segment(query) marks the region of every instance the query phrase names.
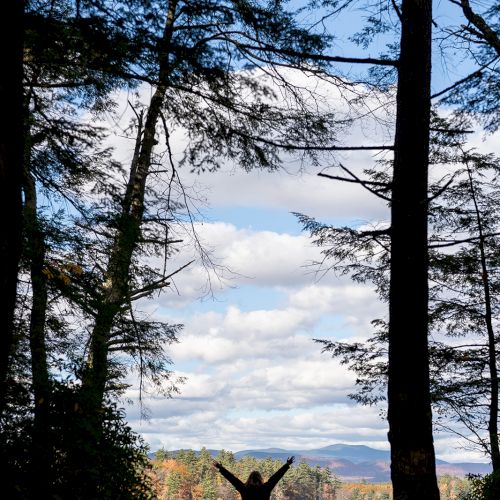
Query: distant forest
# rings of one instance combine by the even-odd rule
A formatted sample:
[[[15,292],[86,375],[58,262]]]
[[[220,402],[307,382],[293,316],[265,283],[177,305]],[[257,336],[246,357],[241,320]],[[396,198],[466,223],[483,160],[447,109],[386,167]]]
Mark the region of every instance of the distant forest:
[[[174,452],[168,452],[162,449],[156,452],[152,463],[151,476],[154,492],[159,500],[239,500],[240,496],[236,491],[218,472],[213,466],[214,459],[209,451],[204,448],[199,452],[188,450],[181,450]],[[333,474],[328,467],[310,466],[303,460],[288,471],[273,491],[271,500],[393,500],[391,483],[345,483]],[[281,461],[270,458],[260,459],[250,456],[246,456],[237,461],[231,452],[223,450],[214,458],[244,482],[252,470],[258,470],[265,480],[283,465]],[[443,475],[439,480],[441,500],[474,500],[474,480],[461,479]]]

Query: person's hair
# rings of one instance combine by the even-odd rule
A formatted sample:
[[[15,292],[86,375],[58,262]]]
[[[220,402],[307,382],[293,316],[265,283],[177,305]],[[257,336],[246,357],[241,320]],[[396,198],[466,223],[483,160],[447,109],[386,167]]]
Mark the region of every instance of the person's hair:
[[[249,476],[245,484],[247,486],[259,486],[263,484],[263,480],[261,474],[257,471],[252,471]]]

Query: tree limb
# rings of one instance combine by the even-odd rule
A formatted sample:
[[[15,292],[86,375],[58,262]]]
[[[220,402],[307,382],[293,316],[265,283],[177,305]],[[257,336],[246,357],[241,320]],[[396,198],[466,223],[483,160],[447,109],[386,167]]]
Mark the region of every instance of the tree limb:
[[[247,44],[237,44],[237,46],[243,49],[267,52],[303,59],[308,59],[313,61],[326,62],[354,63],[359,64],[368,64],[398,67],[398,61],[389,59],[363,58],[332,56],[300,52],[289,49],[279,49],[268,46],[258,46]]]
[[[344,177],[327,174],[321,172],[317,174],[318,176],[327,178],[335,180],[339,180],[347,182],[356,183],[357,183],[361,182],[357,179],[348,178]],[[381,182],[373,181],[363,181],[364,184],[384,187],[388,189],[390,188],[390,183]]]
[[[361,179],[348,169],[341,164],[339,166],[353,178],[353,182],[355,182],[359,184],[371,193],[380,198],[385,200],[389,202],[390,198],[381,194],[379,190],[374,189],[369,186],[374,184],[372,181],[365,181]],[[386,188],[388,186],[384,183],[379,183]],[[321,176],[321,173],[317,175]],[[327,176],[325,173],[323,176]]]
[[[444,243],[441,243],[429,244],[429,248],[439,248],[448,247],[456,245],[463,243],[471,243],[480,240],[480,236],[474,236],[476,237],[465,238],[465,239],[449,241]],[[485,234],[484,233],[483,238],[498,236],[500,235],[500,232],[496,232],[494,233]]]
[[[132,291],[129,296],[129,301],[134,301],[138,299],[146,296],[155,290],[168,286],[169,284],[168,280],[172,277],[186,268],[194,262],[194,260],[192,260],[187,263],[168,275],[162,278],[139,289]]]
[[[237,135],[259,142],[288,150],[311,151],[347,151],[370,150],[393,150],[395,146],[391,145],[356,146],[317,146],[299,145],[282,143],[259,137],[254,137],[237,130],[233,130],[232,132]]]
[[[432,95],[431,94],[431,99],[437,98],[459,86],[469,80],[475,77],[479,77],[483,75],[483,70],[487,68],[487,67],[498,59],[497,56],[482,66],[477,70],[473,72],[446,88]]]
[[[454,3],[460,5],[464,14],[467,19],[478,31],[474,30],[474,33],[479,37],[486,41],[496,52],[499,57],[500,55],[500,40],[497,33],[490,27],[483,17],[473,11],[468,0],[458,0],[460,1],[450,0]]]

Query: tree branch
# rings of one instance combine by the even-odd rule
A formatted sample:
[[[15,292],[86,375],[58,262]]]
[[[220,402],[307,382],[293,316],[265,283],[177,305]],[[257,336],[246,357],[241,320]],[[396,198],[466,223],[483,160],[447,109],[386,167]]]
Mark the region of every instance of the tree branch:
[[[433,195],[427,198],[429,202],[434,200],[444,193],[445,191],[451,184],[459,173],[460,172],[455,172],[451,177],[448,182],[447,182]]]
[[[482,66],[477,70],[473,72],[446,88],[432,95],[431,94],[431,99],[437,98],[459,86],[469,80],[473,78],[482,76],[483,70],[487,68],[487,67],[498,59],[497,56]]]
[[[142,288],[132,291],[129,296],[129,301],[134,301],[138,299],[146,296],[155,290],[163,288],[169,285],[168,280],[172,277],[180,272],[186,268],[194,262],[194,260],[192,260],[187,263],[168,275],[154,282],[147,285]]]
[[[339,180],[347,182],[355,183],[359,183],[361,182],[357,179],[349,178],[327,174],[321,172],[317,174],[318,176],[327,178],[335,180]],[[364,184],[384,187],[388,189],[390,188],[390,183],[371,181],[363,181]]]
[[[439,248],[448,247],[456,245],[463,243],[471,243],[481,239],[480,238],[479,236],[475,236],[477,237],[472,237],[459,240],[455,240],[444,243],[441,243],[429,244],[429,248]],[[483,238],[499,236],[500,232],[494,232],[496,233],[492,233],[484,234],[482,236]]]
[[[286,56],[293,57],[306,60],[307,59],[312,61],[327,62],[353,63],[360,64],[368,64],[397,67],[399,63],[397,60],[386,59],[368,58],[343,57],[339,56],[332,56],[300,52],[289,49],[279,49],[268,46],[258,46],[247,44],[237,44],[237,46],[243,49],[273,53]]]
[[[391,0],[392,5],[400,21],[401,23],[402,21],[402,14],[400,9],[395,0]]]
[[[486,41],[496,52],[499,57],[500,55],[500,40],[497,33],[490,27],[483,17],[473,11],[468,0],[460,0],[459,4],[462,8],[464,14],[467,19],[477,30],[473,31],[476,35]],[[457,3],[455,0],[453,3]]]
[[[347,151],[370,150],[393,150],[395,146],[391,145],[356,146],[316,146],[300,145],[281,143],[260,137],[254,137],[237,130],[233,130],[232,132],[243,137],[259,142],[288,150],[313,151]]]
[[[382,186],[386,189],[388,189],[388,185],[382,182],[366,181],[361,179],[348,169],[341,164],[340,163],[340,167],[352,177],[352,180],[335,176],[331,176],[328,174],[319,173],[318,176],[341,180],[344,180],[348,182],[354,182],[359,184],[371,193],[380,198],[390,202],[390,198],[381,194],[379,190],[373,189],[370,187],[371,185]]]

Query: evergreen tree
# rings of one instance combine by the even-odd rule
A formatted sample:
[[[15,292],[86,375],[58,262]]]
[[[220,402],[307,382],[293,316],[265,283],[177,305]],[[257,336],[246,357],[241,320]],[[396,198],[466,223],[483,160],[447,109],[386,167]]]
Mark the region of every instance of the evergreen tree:
[[[430,302],[429,307],[430,335],[431,395],[436,413],[436,423],[448,429],[454,429],[449,420],[459,423],[475,446],[489,455],[495,471],[498,436],[497,336],[495,332],[499,308],[496,302],[498,242],[497,227],[498,160],[493,156],[465,150],[459,136],[445,130],[456,130],[456,125],[451,127],[443,121],[434,121],[436,131],[432,140],[431,164],[438,172],[448,172],[431,187],[429,195],[430,205]],[[327,248],[323,251],[328,259],[342,259],[342,272],[351,273],[356,281],[373,281],[383,301],[388,299],[388,284],[391,231],[384,227],[371,229],[333,228],[302,216],[302,221],[315,237],[318,244]],[[387,380],[387,322],[381,319],[373,321],[375,332],[367,344],[320,341],[326,349],[357,373],[358,392],[351,396],[362,403],[375,404],[384,399]],[[379,171],[367,171],[379,188],[389,190],[390,174]]]
[[[175,390],[164,345],[175,341],[180,326],[157,323],[144,318],[133,308],[133,301],[164,289],[177,269],[157,268],[146,263],[149,256],[162,255],[166,263],[172,253],[177,216],[184,208],[185,193],[170,148],[170,136],[174,129],[184,126],[190,139],[182,163],[197,169],[215,169],[223,158],[237,159],[244,168],[279,166],[275,146],[258,144],[252,137],[291,136],[315,142],[329,118],[280,105],[266,80],[259,81],[245,65],[260,65],[258,54],[246,45],[253,35],[265,42],[314,52],[323,46],[321,37],[309,36],[279,4],[258,6],[245,2],[199,2],[171,1],[167,7],[156,2],[125,0],[114,4],[112,12],[105,2],[60,0],[55,2],[35,0],[26,3],[25,84],[24,210],[25,234],[19,336],[29,338],[34,414],[31,448],[33,471],[43,492],[49,493],[60,469],[72,464],[74,477],[90,496],[103,495],[105,477],[100,468],[88,468],[103,450],[110,402],[124,391],[123,376],[135,366],[141,378],[141,391],[147,378],[159,389]],[[136,147],[129,169],[123,169],[101,144],[106,131],[81,119],[84,112],[97,119],[115,106],[111,91],[146,84],[154,88],[152,101],[144,105],[134,102]],[[74,424],[68,432],[75,440],[71,447],[69,439],[58,440],[59,422],[67,407],[73,407]],[[158,181],[162,168],[157,166],[159,138],[166,142],[168,163],[162,185]],[[83,381],[60,391],[53,377],[69,374],[70,381]],[[54,464],[55,456],[67,456],[68,463]],[[13,402],[6,420],[14,414],[20,401]],[[22,342],[17,344],[16,359],[22,360]],[[122,174],[129,177],[124,186],[116,183]],[[286,83],[292,97],[296,90]],[[17,372],[18,381],[27,380]],[[303,98],[295,93],[297,104]]]
[[[389,32],[393,23],[390,12],[392,8],[399,21],[400,42],[394,41],[389,51],[397,54],[392,62],[397,71],[397,79],[376,59],[365,62],[378,65],[369,75],[377,80],[364,79],[367,84],[385,85],[389,90],[392,83],[396,84],[396,112],[394,144],[384,149],[393,149],[394,153],[390,182],[381,181],[376,177],[365,180],[341,165],[348,174],[347,181],[357,182],[373,193],[390,202],[391,220],[389,229],[362,231],[355,248],[378,246],[377,238],[387,241],[390,232],[390,258],[385,261],[390,271],[385,282],[389,305],[389,319],[386,332],[388,365],[384,372],[387,376],[389,437],[391,444],[391,470],[395,498],[438,498],[432,431],[428,340],[429,319],[428,314],[428,277],[429,255],[427,227],[429,218],[428,195],[429,144],[431,129],[431,97],[438,98],[458,90],[471,89],[470,83],[478,74],[489,76],[488,82],[498,81],[494,66],[498,59],[498,39],[492,24],[473,11],[468,2],[458,2],[469,25],[452,33],[453,37],[465,39],[466,50],[473,54],[488,54],[492,56],[479,70],[432,96],[430,90],[432,43],[432,2],[404,1],[400,4],[381,5],[366,27],[351,39],[367,48],[376,35]],[[487,122],[495,112],[492,107],[475,105],[461,111]],[[344,242],[358,238],[355,232],[333,230],[334,234],[343,234]],[[468,96],[490,91],[495,95],[496,91],[487,84],[478,91],[474,89]],[[320,235],[321,229],[305,218],[305,227]],[[450,34],[451,30],[435,23],[436,31]],[[352,247],[343,254],[348,259],[353,255]],[[378,268],[371,273],[375,279],[380,279]],[[488,14],[490,18],[498,14],[494,7]],[[407,294],[408,282],[412,286],[412,295]]]

